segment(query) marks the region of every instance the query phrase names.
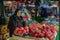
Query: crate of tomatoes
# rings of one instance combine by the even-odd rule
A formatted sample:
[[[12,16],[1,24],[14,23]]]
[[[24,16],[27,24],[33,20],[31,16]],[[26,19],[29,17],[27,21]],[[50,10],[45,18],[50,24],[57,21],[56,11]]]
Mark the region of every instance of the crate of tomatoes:
[[[42,38],[45,39],[43,38],[48,38],[50,40],[54,40],[55,37],[58,30],[56,27],[56,26],[49,25],[45,24],[33,23],[28,25],[30,26],[29,27],[25,26],[27,27],[22,27],[18,28],[18,27],[14,30],[14,34],[17,35],[24,37],[26,36],[33,37],[37,38],[39,39],[37,40],[41,40],[38,38]],[[29,37],[27,37],[27,38],[28,38]]]
[[[19,27],[21,28],[16,27],[15,31],[14,29],[14,34],[18,36],[25,36],[29,35],[29,27]]]
[[[38,24],[30,24],[29,27],[30,31],[29,29],[30,35],[30,36],[40,38],[48,38],[50,40],[54,40],[54,39],[56,36],[58,29],[57,30],[56,26],[49,25],[45,24],[40,24],[38,27]]]

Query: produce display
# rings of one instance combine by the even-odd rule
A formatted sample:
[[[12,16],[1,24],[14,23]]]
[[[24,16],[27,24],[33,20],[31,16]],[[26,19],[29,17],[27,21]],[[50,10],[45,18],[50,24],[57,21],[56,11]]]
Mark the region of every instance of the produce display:
[[[26,35],[34,37],[41,38],[48,38],[49,40],[53,40],[57,31],[57,28],[55,26],[51,25],[41,24],[37,23],[33,23],[28,26],[30,27],[21,27],[19,28],[17,27],[14,32],[15,35],[18,35],[22,36],[20,35],[25,36],[23,35],[27,36]],[[28,34],[29,34],[30,35],[28,35]]]
[[[30,2],[29,0],[24,0],[22,1],[22,0],[21,1],[11,1],[12,2],[12,6],[11,5],[5,5],[5,4],[9,4],[9,2],[7,1],[8,3],[5,2],[2,2],[5,3],[4,5],[4,12],[5,14],[4,14],[5,15],[4,18],[8,19],[6,20],[6,23],[5,23],[6,25],[0,25],[1,27],[0,27],[0,30],[1,32],[0,32],[0,40],[58,40],[59,38],[58,37],[59,36],[59,29],[58,28],[59,28],[59,16],[57,15],[58,13],[57,12],[58,12],[58,9],[59,9],[58,6],[57,7],[54,7],[52,5],[56,6],[54,4],[56,3],[52,2],[51,5],[44,2],[43,1],[39,2],[35,0],[35,1],[33,1],[31,0]],[[20,12],[21,13],[20,16],[22,16],[21,20],[23,18],[23,21],[20,23],[20,17],[17,14],[15,15],[14,14],[16,9],[20,9],[21,12]],[[14,24],[12,25],[12,28],[8,28],[8,26],[7,25],[9,25],[9,24]],[[25,27],[23,27],[24,24],[23,21],[25,22]],[[3,22],[2,23],[4,22],[5,19],[2,19]],[[16,15],[16,20],[14,19],[13,18],[15,18]],[[12,35],[12,37],[10,37],[10,34]],[[12,23],[9,22],[12,20]],[[22,22],[22,26],[19,26],[19,25],[21,25]],[[35,5],[36,2],[38,3]],[[12,18],[9,17],[12,16]],[[42,4],[42,2],[44,3]],[[7,11],[6,13],[5,11]],[[19,13],[18,11],[17,13]],[[11,15],[10,13],[12,13]],[[14,17],[12,15],[14,15]],[[15,25],[15,23],[17,24]],[[6,15],[7,15],[7,18]],[[11,34],[10,31],[11,31]],[[37,6],[35,7],[35,6]],[[8,10],[8,9],[10,9]],[[37,14],[35,15],[35,14]],[[14,27],[14,26],[16,26]],[[12,32],[12,31],[14,31]],[[36,1],[36,2],[35,1]],[[48,2],[48,1],[47,2]],[[2,6],[2,5],[1,6]],[[6,10],[5,10],[6,9]],[[36,11],[36,12],[35,11]],[[56,13],[55,12],[56,12]],[[7,14],[6,14],[7,13]],[[1,15],[0,15],[1,16]],[[16,21],[16,22],[15,22]],[[10,26],[11,27],[11,26]],[[18,27],[17,27],[18,26]],[[15,27],[16,27],[16,28]],[[15,28],[15,29],[14,28]],[[58,34],[58,35],[57,35]]]
[[[30,24],[30,36],[38,37],[42,38],[46,38],[46,37],[50,39],[50,40],[54,40],[53,39],[56,33],[57,29],[53,26],[45,25],[45,24],[41,26],[43,27],[38,28],[40,27],[36,27],[36,24],[34,27],[33,24]]]
[[[15,35],[23,36],[28,34],[29,32],[29,28],[27,27],[22,28],[24,27],[17,28],[19,27],[17,27],[14,32]]]
[[[7,40],[20,40],[18,39],[25,40],[50,40],[47,38],[41,38],[29,37],[13,37],[15,38],[10,38]]]

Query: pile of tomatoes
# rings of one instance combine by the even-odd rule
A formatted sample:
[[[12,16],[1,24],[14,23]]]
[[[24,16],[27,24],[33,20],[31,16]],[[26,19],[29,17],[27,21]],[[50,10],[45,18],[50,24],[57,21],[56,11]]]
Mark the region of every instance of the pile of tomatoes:
[[[34,27],[33,24],[30,24],[29,28],[30,26],[30,36],[42,38],[50,38],[48,39],[53,40],[54,37],[57,30],[55,27],[47,25],[42,25],[42,27],[38,28],[40,27],[36,27],[36,24]]]
[[[47,25],[42,25],[42,27],[38,27],[38,25],[36,24],[30,24],[29,27],[24,27],[16,28],[14,32],[14,34],[23,34],[27,35],[29,32],[29,36],[37,37],[42,38],[49,38],[50,40],[54,40],[53,39],[57,30],[55,27]]]
[[[21,28],[16,27],[15,31],[14,29],[14,34],[17,35],[27,35],[29,32],[29,28],[27,27],[19,27]]]

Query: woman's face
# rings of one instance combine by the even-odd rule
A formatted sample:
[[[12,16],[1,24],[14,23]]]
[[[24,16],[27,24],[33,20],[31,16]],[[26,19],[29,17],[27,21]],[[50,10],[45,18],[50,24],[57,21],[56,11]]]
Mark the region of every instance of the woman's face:
[[[21,12],[22,13],[20,9],[17,13],[17,16],[21,16]]]

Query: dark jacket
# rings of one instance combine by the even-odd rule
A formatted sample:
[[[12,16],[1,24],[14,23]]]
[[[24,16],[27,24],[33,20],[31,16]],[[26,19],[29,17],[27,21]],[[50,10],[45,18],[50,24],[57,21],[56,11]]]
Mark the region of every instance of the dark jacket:
[[[10,17],[10,22],[9,20],[8,27],[10,32],[10,36],[12,36],[12,34],[15,34],[13,33],[15,28],[18,27],[24,27],[25,25],[25,23],[22,16],[18,17],[17,16],[14,16]]]
[[[0,17],[0,26],[2,23],[2,17]]]

